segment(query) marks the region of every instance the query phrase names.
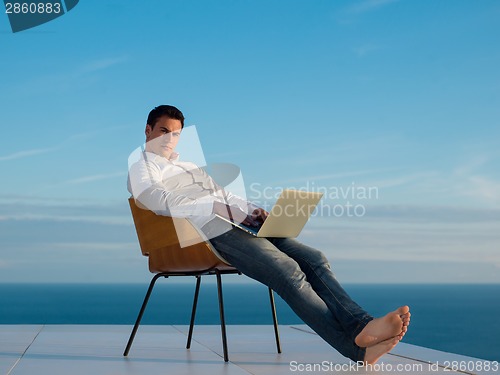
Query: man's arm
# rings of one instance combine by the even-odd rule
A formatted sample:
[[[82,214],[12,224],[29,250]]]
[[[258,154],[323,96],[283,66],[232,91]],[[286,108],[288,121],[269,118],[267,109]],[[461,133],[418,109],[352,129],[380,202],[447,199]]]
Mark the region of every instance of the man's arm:
[[[129,168],[129,190],[137,201],[156,214],[183,218],[193,216],[211,216],[213,209],[213,197],[208,196],[203,196],[196,199],[177,193],[175,187],[170,187],[165,184],[171,181],[173,185],[176,180],[173,178],[166,181],[162,181],[161,171],[156,163],[140,161]]]
[[[261,224],[264,220],[260,220],[260,215],[259,217],[252,214],[250,215],[245,212],[238,207],[225,204],[221,202],[213,202],[213,213],[220,216],[224,217],[232,221],[244,224],[250,226],[257,226]]]
[[[162,179],[162,172],[160,167],[155,161],[147,161],[143,159],[129,167],[129,190],[137,201],[153,212],[162,215],[177,217],[209,216],[213,214],[217,214],[226,218],[252,226],[257,226],[267,218],[267,212],[239,197],[229,192],[223,191],[219,198],[209,194],[195,198],[180,194],[177,188],[180,181],[186,177],[191,184],[191,177],[185,173],[173,175],[170,179]],[[211,177],[205,174],[206,178],[212,181],[216,189],[224,190],[214,182]],[[225,203],[220,202],[222,194]]]

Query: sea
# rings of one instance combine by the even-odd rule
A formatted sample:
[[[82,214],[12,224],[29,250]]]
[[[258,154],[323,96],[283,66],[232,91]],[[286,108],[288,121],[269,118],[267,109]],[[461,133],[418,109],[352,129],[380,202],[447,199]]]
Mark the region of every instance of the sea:
[[[500,362],[500,284],[451,284],[424,285],[346,284],[345,288],[354,300],[373,316],[380,316],[406,303],[411,309],[411,324],[403,342],[482,359]],[[0,324],[108,324],[133,325],[145,294],[148,284],[0,284]],[[170,278],[158,280],[143,318],[142,324],[158,325],[165,324],[188,325],[190,316],[194,287],[194,277],[191,284]],[[257,283],[228,282],[223,285],[226,323],[238,325],[272,324],[267,288]],[[205,276],[200,292],[196,324],[210,325],[219,323],[216,285]],[[280,297],[276,296],[276,304],[279,323],[285,325],[304,324]]]

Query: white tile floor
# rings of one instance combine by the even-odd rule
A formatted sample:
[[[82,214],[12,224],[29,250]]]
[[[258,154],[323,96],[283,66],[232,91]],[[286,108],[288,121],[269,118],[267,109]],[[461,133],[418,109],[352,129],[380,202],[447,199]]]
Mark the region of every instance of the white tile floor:
[[[429,362],[442,364],[446,361],[478,361],[475,359],[401,343],[392,352],[381,359],[379,367],[374,369],[349,369],[347,360],[322,341],[319,337],[308,332],[308,327],[280,326],[283,354],[277,354],[272,326],[228,326],[229,363],[223,362],[220,328],[216,326],[196,326],[191,350],[185,350],[187,326],[141,326],[127,358],[121,356],[131,330],[131,326],[87,325],[0,325],[0,374],[13,375],[56,375],[60,374],[83,375],[140,375],[153,374],[220,375],[318,373],[332,373],[345,374],[353,372],[361,374],[371,373],[384,374],[409,373],[422,374],[449,373],[500,374],[500,371],[467,371],[463,372],[447,371],[442,367],[430,366]],[[339,365],[344,365],[344,369],[339,369]],[[321,367],[324,362],[327,366]]]

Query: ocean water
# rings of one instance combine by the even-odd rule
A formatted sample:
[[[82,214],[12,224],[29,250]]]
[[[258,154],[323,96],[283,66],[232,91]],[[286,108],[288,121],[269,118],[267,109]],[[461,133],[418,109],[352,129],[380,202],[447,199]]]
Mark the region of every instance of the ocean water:
[[[358,303],[374,316],[379,316],[404,304],[410,304],[412,315],[410,328],[403,342],[484,359],[500,361],[500,285],[348,285],[344,287]],[[133,324],[147,288],[146,284],[0,284],[0,324]],[[170,279],[159,279],[152,295],[141,324],[188,324],[194,288],[194,277],[192,283],[183,283]],[[227,282],[223,287],[227,324],[272,324],[267,288],[257,283],[244,284]],[[201,288],[196,324],[219,324],[216,284],[204,281]],[[276,300],[279,324],[301,324],[302,322],[278,296]]]

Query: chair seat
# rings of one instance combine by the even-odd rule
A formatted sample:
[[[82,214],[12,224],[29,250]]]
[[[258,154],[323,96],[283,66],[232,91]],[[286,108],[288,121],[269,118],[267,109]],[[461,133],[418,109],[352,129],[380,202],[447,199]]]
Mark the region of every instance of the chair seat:
[[[217,269],[224,272],[231,271],[237,271],[234,267],[225,263],[214,255],[204,243],[179,249],[175,249],[163,248],[151,251],[149,254],[149,270],[153,273],[184,273],[203,274],[210,270]],[[189,258],[189,262],[185,261]]]
[[[215,260],[209,263],[203,262],[201,267],[192,267],[182,262],[176,262],[174,257],[166,255],[164,251],[150,252],[149,259],[149,270],[153,273],[171,273],[198,274],[213,273],[211,271],[217,269],[224,273],[231,271],[238,272],[238,270],[230,265],[226,264],[219,260]]]

